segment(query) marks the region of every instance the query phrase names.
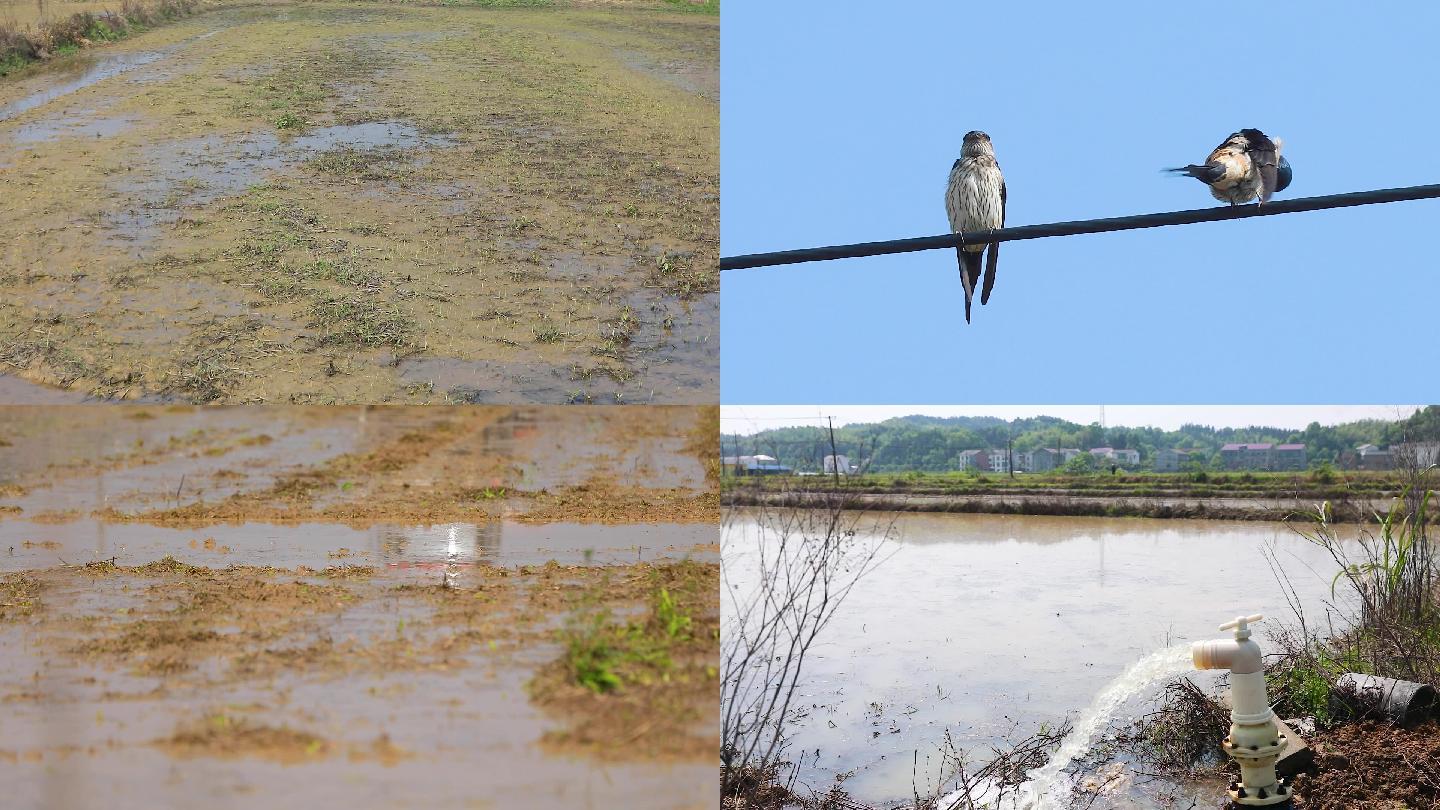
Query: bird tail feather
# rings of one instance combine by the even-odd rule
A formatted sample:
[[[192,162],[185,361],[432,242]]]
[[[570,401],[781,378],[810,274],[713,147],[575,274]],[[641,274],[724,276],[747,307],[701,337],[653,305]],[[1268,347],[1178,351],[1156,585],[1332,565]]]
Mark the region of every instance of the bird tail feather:
[[[981,298],[982,305],[988,304],[988,300],[995,283],[998,258],[999,242],[989,244],[987,248],[988,255],[985,267],[985,272]]]
[[[1175,174],[1182,174],[1202,181],[1208,184],[1223,178],[1225,171],[1225,166],[1208,162],[1207,164],[1192,164],[1184,167],[1168,168],[1162,171]]]
[[[964,289],[966,322],[970,324],[972,303],[976,287],[980,279],[983,256],[981,252],[968,252],[957,246],[956,250],[958,255],[962,285]]]

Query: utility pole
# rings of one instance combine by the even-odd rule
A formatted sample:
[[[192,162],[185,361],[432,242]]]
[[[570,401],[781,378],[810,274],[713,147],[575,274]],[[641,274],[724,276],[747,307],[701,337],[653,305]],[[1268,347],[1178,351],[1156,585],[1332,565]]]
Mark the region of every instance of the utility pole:
[[[1015,476],[1015,468],[1013,448],[1013,423],[1007,426],[1007,468],[1009,473],[1009,477],[1013,480]]]
[[[837,489],[840,487],[839,466],[839,459],[835,441],[833,423],[833,417],[827,417],[829,428],[829,439],[831,451],[832,467],[834,474],[835,485]]]

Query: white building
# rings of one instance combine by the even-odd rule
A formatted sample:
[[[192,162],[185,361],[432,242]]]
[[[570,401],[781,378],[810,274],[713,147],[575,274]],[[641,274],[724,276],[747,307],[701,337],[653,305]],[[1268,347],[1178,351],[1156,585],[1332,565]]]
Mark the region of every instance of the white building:
[[[1108,447],[1093,448],[1089,451],[1095,458],[1097,462],[1117,464],[1127,466],[1139,465],[1139,455],[1138,450],[1130,449],[1119,449]]]

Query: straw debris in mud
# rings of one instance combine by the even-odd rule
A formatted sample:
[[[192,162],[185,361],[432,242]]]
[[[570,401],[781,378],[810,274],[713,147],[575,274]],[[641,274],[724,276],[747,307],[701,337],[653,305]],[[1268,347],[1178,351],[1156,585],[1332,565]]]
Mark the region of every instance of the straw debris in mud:
[[[29,616],[42,608],[40,596],[44,584],[31,575],[23,572],[6,574],[0,578],[0,620],[5,620]]]
[[[610,524],[633,524],[643,515],[645,520],[660,523],[719,523],[719,493],[674,489],[649,489],[622,486],[608,480],[599,480],[586,484],[535,493],[515,493],[522,498],[523,510],[513,517],[520,523],[574,522]]]

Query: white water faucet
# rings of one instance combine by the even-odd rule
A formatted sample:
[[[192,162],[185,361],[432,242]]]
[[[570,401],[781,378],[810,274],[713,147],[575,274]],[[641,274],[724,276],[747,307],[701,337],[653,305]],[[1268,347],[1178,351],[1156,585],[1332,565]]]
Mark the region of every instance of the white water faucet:
[[[1264,616],[1257,614],[1238,618],[1219,627],[1221,631],[1234,629],[1234,638],[1197,642],[1192,645],[1192,659],[1197,669],[1228,669],[1231,692],[1231,726],[1229,735],[1221,744],[1223,751],[1240,765],[1241,777],[1229,790],[1231,801],[1241,806],[1271,806],[1287,802],[1292,798],[1289,788],[1276,775],[1275,764],[1288,745],[1288,740],[1278,727],[1268,702],[1261,649],[1251,638],[1249,625],[1262,620]]]

